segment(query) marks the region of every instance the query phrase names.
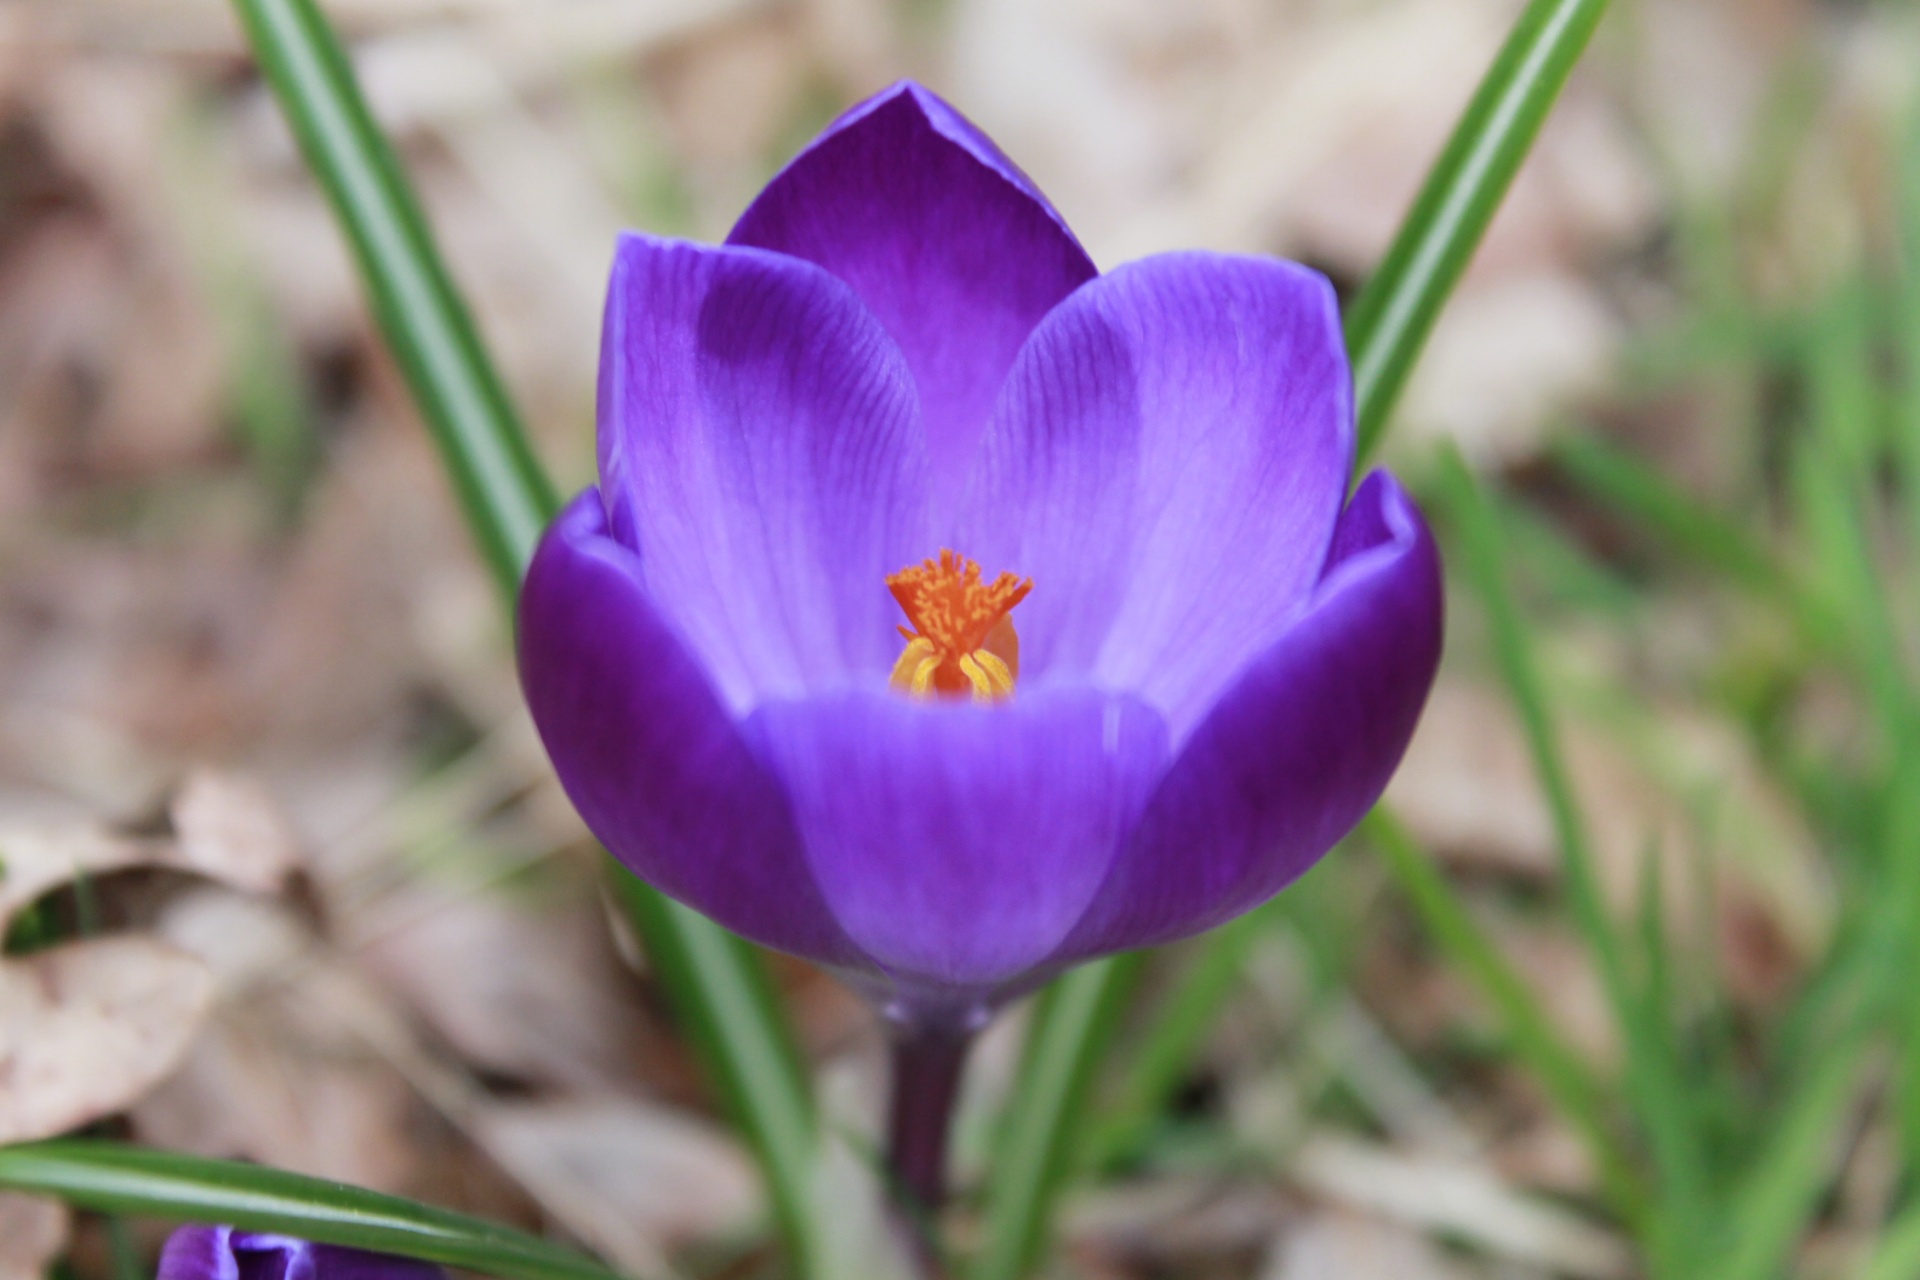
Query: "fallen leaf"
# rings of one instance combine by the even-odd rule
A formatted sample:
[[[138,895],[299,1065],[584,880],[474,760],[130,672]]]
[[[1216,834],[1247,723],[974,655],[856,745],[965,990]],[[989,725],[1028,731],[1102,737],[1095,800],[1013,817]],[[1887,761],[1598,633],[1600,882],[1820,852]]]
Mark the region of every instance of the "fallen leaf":
[[[149,937],[125,936],[74,943],[0,964],[0,1143],[49,1137],[124,1109],[174,1069],[207,1014],[212,996],[212,979],[204,963]]]
[[[1445,1157],[1419,1156],[1325,1132],[1309,1139],[1298,1151],[1289,1171],[1296,1181],[1330,1199],[1422,1230],[1446,1232],[1467,1239],[1495,1254],[1569,1276],[1611,1280],[1632,1274],[1631,1255],[1621,1240],[1571,1212],[1514,1190],[1480,1163]]]
[[[203,769],[191,773],[169,806],[176,837],[178,864],[240,889],[261,894],[276,891],[300,862],[299,844],[286,817],[271,795],[257,781],[238,775]]]
[[[176,837],[131,837],[94,822],[51,820],[25,821],[0,826],[0,933],[15,913],[53,889],[77,879],[140,867],[167,867],[199,874],[253,894],[276,891],[300,859],[291,831],[272,798],[257,784],[233,775],[200,770],[189,776],[170,806]]]
[[[4,930],[14,914],[56,887],[80,878],[136,866],[162,863],[172,856],[172,842],[155,839],[136,839],[114,835],[99,824],[51,821],[15,824],[0,831],[0,932]]]
[[[354,948],[373,975],[405,996],[463,1058],[499,1075],[587,1091],[611,1089],[629,1073],[637,1020],[631,1002],[621,998],[623,977],[593,899],[533,905],[499,891],[451,892],[424,877],[383,897],[376,911],[362,909],[359,923],[375,922],[373,942]],[[383,919],[398,919],[396,926],[378,927]]]
[[[1277,1234],[1259,1280],[1458,1280],[1464,1273],[1424,1236],[1401,1225],[1340,1209],[1318,1209],[1297,1222],[1290,1223]]]
[[[556,1102],[494,1104],[474,1116],[471,1130],[485,1150],[559,1221],[618,1266],[636,1274],[663,1274],[663,1249],[723,1233],[751,1222],[760,1209],[759,1180],[744,1152],[714,1128],[689,1116],[631,1098],[599,1098]]]
[[[1211,1270],[1199,1261],[1253,1254],[1269,1239],[1284,1213],[1284,1200],[1277,1188],[1259,1181],[1234,1183],[1209,1174],[1176,1174],[1137,1181],[1111,1184],[1077,1195],[1062,1214],[1061,1236],[1079,1250],[1122,1257],[1156,1273],[1197,1274]]]
[[[147,1143],[202,1155],[244,1159],[383,1190],[402,1191],[416,1170],[414,1141],[407,1125],[412,1097],[406,1083],[340,1015],[332,970],[317,941],[292,911],[277,903],[210,886],[170,901],[157,926],[167,941],[202,960],[213,974],[217,1001],[207,1024],[178,1069],[141,1101],[132,1114],[135,1131]]]
[[[49,1265],[66,1246],[71,1228],[69,1210],[60,1202],[0,1192],[0,1280],[42,1280]]]

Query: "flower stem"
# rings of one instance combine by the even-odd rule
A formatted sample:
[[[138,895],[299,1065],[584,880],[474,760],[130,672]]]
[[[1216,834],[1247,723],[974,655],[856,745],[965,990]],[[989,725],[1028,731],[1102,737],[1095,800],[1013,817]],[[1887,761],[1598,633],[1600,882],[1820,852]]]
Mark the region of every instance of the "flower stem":
[[[895,1207],[909,1233],[924,1275],[944,1275],[934,1222],[945,1198],[947,1145],[953,1110],[973,1033],[948,1026],[926,1027],[893,1024],[891,1101],[888,1128],[887,1161]]]

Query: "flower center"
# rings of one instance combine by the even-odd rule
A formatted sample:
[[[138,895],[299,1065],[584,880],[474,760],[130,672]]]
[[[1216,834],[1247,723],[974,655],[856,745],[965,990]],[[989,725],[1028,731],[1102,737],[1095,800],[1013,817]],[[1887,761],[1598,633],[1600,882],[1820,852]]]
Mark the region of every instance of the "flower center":
[[[1008,614],[1032,590],[1032,581],[1006,572],[985,584],[978,563],[943,549],[937,560],[931,559],[888,576],[886,584],[912,625],[898,628],[908,643],[891,675],[890,686],[919,697],[971,696],[975,702],[992,702],[1011,696],[1019,672],[1018,639]]]

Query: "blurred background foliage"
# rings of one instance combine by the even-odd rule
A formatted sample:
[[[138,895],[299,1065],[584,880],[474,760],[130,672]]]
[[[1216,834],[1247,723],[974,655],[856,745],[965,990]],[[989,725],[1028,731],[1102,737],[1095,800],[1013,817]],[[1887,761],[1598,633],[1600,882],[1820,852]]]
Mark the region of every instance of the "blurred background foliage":
[[[1920,519],[1920,14],[1867,0],[1617,0],[1433,337],[1383,451],[1435,518],[1451,570],[1449,655],[1431,710],[1381,815],[1295,889],[1225,932],[1148,958],[1095,1079],[1050,1271],[1084,1278],[1920,1277]],[[0,1086],[0,1142],[81,1129],[418,1196],[579,1242],[636,1276],[747,1277],[781,1273],[752,1163],[720,1122],[685,1032],[603,897],[597,861],[524,720],[494,589],[364,306],[343,244],[221,0],[10,0],[0,8],[0,811],[1,1047],[60,1087]],[[589,481],[599,292],[619,226],[716,239],[775,167],[844,104],[909,73],[954,99],[1038,179],[1102,264],[1190,245],[1301,257],[1351,293],[1371,269],[1519,6],[1507,0],[339,0],[328,5],[546,461],[568,491]],[[868,1164],[884,1059],[865,1013],[828,978],[785,961],[775,967],[839,1154],[824,1175],[844,1248],[881,1250]],[[140,1275],[157,1237],[130,1225],[0,1193],[0,1277]],[[1016,1014],[981,1044],[960,1122],[956,1243],[966,1248],[1024,1029]]]

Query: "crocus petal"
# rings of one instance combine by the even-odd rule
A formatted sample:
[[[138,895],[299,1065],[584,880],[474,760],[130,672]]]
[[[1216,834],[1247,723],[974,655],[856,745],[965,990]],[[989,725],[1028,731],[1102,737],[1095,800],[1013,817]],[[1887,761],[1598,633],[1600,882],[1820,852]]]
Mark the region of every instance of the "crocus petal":
[[[179,1228],[170,1235],[161,1252],[156,1280],[240,1280],[238,1264],[231,1249],[232,1228],[225,1226],[191,1225]]]
[[[433,1263],[339,1246],[320,1244],[284,1235],[237,1231],[231,1227],[192,1225],[175,1230],[163,1247],[156,1280],[445,1280],[445,1272]]]
[[[821,899],[798,845],[784,795],[754,757],[698,662],[653,602],[639,556],[608,535],[600,495],[591,489],[572,502],[543,538],[524,583],[519,606],[520,673],[528,703],[559,778],[588,827],[621,861],[649,883],[748,937],[828,964],[858,960]]]
[[[924,551],[925,446],[916,422],[912,381],[898,350],[847,286],[816,266],[761,250],[704,246],[628,234],[619,243],[606,310],[599,401],[600,470],[614,535],[641,553],[641,571],[650,597],[696,651],[729,705],[738,712],[765,696],[792,696],[845,683],[853,674],[883,679],[898,649],[884,576]]]
[[[1347,833],[1378,797],[1402,756],[1437,669],[1442,627],[1442,590],[1437,552],[1421,515],[1392,478],[1377,471],[1361,485],[1343,519],[1311,607],[1244,671],[1185,745],[1148,804],[1124,856],[1058,960],[1150,945],[1199,932],[1249,909],[1290,883]]]
[[[993,707],[917,702],[885,692],[853,692],[830,699],[762,706],[747,726],[771,767],[784,779],[820,890],[850,937],[902,986],[985,990],[1023,973],[1057,946],[1087,908],[1167,757],[1165,731],[1158,715],[1138,701],[1060,688]]]
[[[945,103],[919,86],[904,82],[846,113],[781,172],[742,215],[729,243],[758,246],[815,262],[851,285],[900,346],[917,384],[937,489],[956,493],[1000,386],[1023,341],[1044,315],[1096,271],[1090,259],[1035,187],[990,141]]]
[[[1130,263],[1083,287],[1045,319],[1018,358],[985,438],[954,543],[991,568],[1031,576],[1036,586],[1019,614],[1024,681],[1058,673],[1137,693],[1162,710],[1178,743],[1245,662],[1268,645],[1313,589],[1339,513],[1352,458],[1351,392],[1334,297],[1323,277],[1294,263],[1202,253],[1179,253]]]

